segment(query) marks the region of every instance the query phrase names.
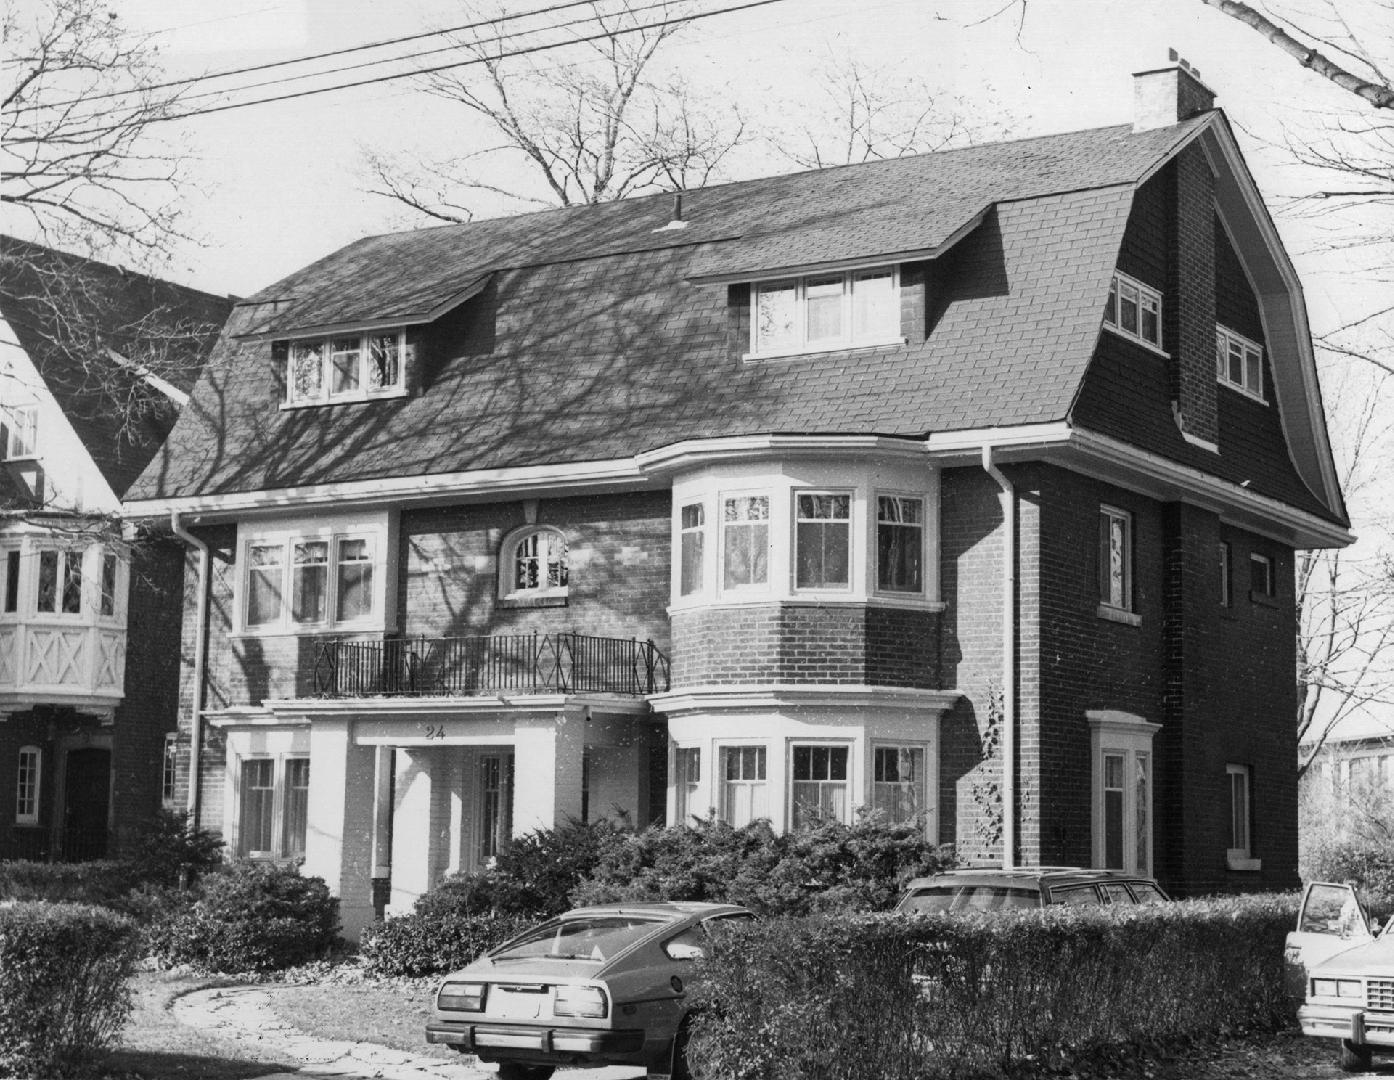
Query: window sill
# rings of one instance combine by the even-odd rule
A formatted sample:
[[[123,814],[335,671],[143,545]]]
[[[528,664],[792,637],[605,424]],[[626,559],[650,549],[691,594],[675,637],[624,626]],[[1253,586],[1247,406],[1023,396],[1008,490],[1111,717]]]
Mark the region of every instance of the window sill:
[[[1263,592],[1250,590],[1250,599],[1252,603],[1266,607],[1274,608],[1278,607],[1278,601],[1276,597]]]
[[[1137,345],[1158,356],[1165,359],[1171,359],[1171,354],[1154,344],[1140,337],[1131,334],[1121,328],[1106,322],[1102,324],[1104,330],[1125,341]]]
[[[1142,619],[1139,614],[1106,604],[1100,603],[1096,609],[1097,616],[1104,620],[1130,626],[1137,627],[1142,626]]]
[[[1249,400],[1262,405],[1266,406],[1270,403],[1263,396],[1223,378],[1217,378],[1217,385],[1228,389],[1236,393]]]
[[[947,610],[947,602],[935,600],[903,598],[885,596],[851,597],[844,595],[833,597],[812,597],[804,595],[755,597],[738,595],[724,598],[684,598],[682,602],[670,604],[665,611],[670,615],[697,610],[724,609],[746,607],[766,607],[772,604],[795,607],[834,607],[867,608],[920,611],[930,613],[941,613]]]
[[[389,628],[379,624],[343,624],[330,627],[286,627],[282,626],[236,630],[228,635],[231,640],[254,639],[353,636],[368,634],[384,634],[390,632]]]
[[[532,597],[524,596],[512,596],[500,597],[497,602],[498,609],[524,609],[557,608],[568,606],[568,595],[560,595],[548,595]]]
[[[1227,851],[1226,858],[1227,869],[1232,871],[1249,872],[1257,872],[1262,870],[1261,860],[1233,851]]]
[[[773,352],[750,352],[743,355],[741,359],[746,362],[758,362],[772,360],[794,359],[809,356],[815,356],[838,352],[846,352],[908,345],[909,339],[902,335],[888,338],[854,342],[844,342],[833,345],[806,347],[787,351]]]
[[[278,407],[280,411],[290,411],[306,409],[313,409],[344,405],[362,404],[375,401],[398,399],[408,396],[407,388],[403,387],[394,390],[351,396],[342,396],[313,401],[294,402],[282,401]]]

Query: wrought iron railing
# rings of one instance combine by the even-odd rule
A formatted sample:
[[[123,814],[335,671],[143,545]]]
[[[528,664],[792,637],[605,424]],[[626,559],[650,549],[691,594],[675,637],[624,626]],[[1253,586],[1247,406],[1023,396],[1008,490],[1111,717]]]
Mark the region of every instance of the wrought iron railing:
[[[379,641],[329,640],[318,642],[314,670],[314,694],[330,698],[381,696],[469,696],[503,692],[554,693],[597,692],[642,695],[668,691],[671,679],[668,660],[653,642],[565,633],[478,637],[430,638],[398,638]]]

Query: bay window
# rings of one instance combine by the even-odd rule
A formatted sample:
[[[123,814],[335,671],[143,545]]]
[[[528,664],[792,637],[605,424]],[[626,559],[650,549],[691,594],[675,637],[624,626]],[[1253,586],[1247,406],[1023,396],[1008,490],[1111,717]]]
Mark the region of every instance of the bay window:
[[[703,589],[705,546],[705,505],[700,502],[681,506],[680,517],[680,572],[679,595],[686,596],[699,592]]]
[[[922,569],[924,546],[924,501],[920,498],[895,495],[880,495],[877,499],[877,587],[879,591],[920,594],[924,589]]]
[[[889,823],[901,823],[912,821],[927,810],[926,748],[922,746],[878,745],[873,748],[873,780],[872,807]]]
[[[765,746],[729,746],[721,748],[720,757],[722,767],[721,818],[728,824],[739,827],[769,815],[766,766],[767,755]]]
[[[898,277],[896,269],[884,267],[865,271],[834,272],[752,285],[751,357],[788,355],[800,352],[891,343],[901,340]]]
[[[723,506],[723,579],[725,588],[732,589],[762,585],[767,582],[769,537],[769,497],[764,495],[725,498]]]
[[[674,750],[673,767],[673,783],[675,798],[673,825],[685,825],[690,817],[704,815],[707,809],[698,804],[701,794],[701,750],[696,747],[681,747]]]
[[[38,576],[35,608],[38,613],[59,614],[80,614],[82,610],[83,556],[82,551],[45,549],[38,552]]]
[[[791,823],[794,828],[811,826],[825,820],[846,821],[849,807],[848,762],[850,749],[844,745],[796,745],[791,748]]]
[[[850,495],[798,493],[796,497],[795,549],[796,587],[802,589],[834,588],[847,589],[850,582]]]

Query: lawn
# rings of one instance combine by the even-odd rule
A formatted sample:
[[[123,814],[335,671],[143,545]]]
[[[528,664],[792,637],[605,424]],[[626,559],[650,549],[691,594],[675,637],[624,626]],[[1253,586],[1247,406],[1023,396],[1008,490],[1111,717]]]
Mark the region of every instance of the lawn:
[[[365,1041],[427,1056],[459,1061],[459,1055],[445,1046],[426,1044],[424,1032],[430,1009],[431,987],[396,986],[301,985],[286,987],[271,995],[270,1006],[280,1019],[300,1030],[331,1040]]]
[[[104,1064],[101,1080],[247,1080],[275,1071],[275,1065],[292,1069],[296,1066],[266,1049],[244,1045],[180,1024],[169,1011],[172,1001],[182,993],[218,984],[217,980],[159,973],[140,973],[133,977],[131,985],[134,1008],[117,1047]]]

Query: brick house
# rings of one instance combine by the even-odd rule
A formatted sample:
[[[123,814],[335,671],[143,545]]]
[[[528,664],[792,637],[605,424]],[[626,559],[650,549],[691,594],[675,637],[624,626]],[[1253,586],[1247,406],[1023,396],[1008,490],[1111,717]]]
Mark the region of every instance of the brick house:
[[[1296,879],[1293,550],[1350,541],[1329,450],[1300,287],[1213,96],[1185,69],[1140,73],[1134,124],[367,239],[335,253],[242,302],[164,450],[128,495],[131,514],[169,517],[190,535],[181,716],[195,746],[194,801],[241,855],[303,859],[341,895],[346,927],[404,909],[444,873],[483,865],[511,833],[620,810],[637,825],[707,814],[796,828],[810,813],[920,815],[932,837],[997,860],[1138,867],[1179,892],[1288,886]]]
[[[178,542],[121,530],[119,499],[153,457],[231,308],[230,300],[8,237],[0,239],[0,858],[88,858],[113,853],[131,829],[153,816],[172,792],[173,770],[166,744],[175,736],[183,551]],[[169,379],[157,376],[136,358],[157,339]]]

